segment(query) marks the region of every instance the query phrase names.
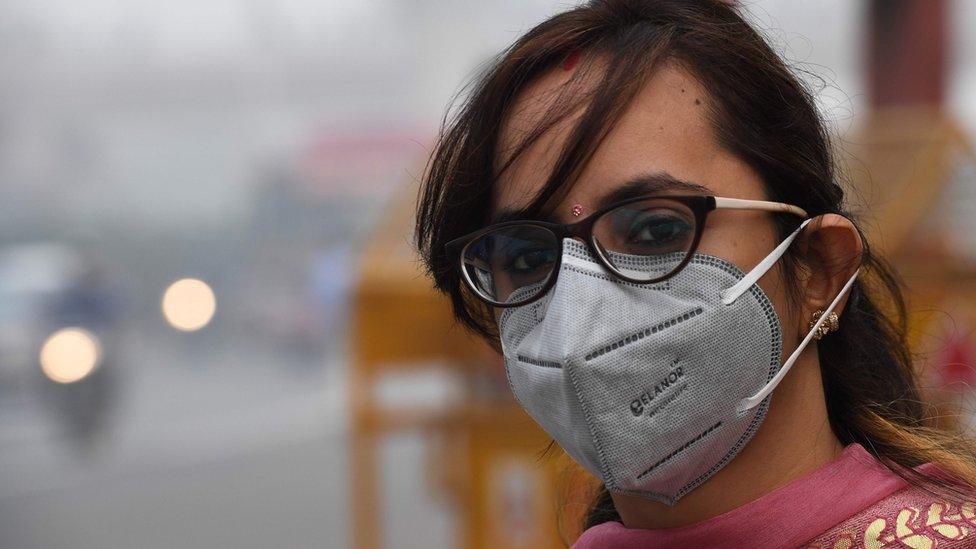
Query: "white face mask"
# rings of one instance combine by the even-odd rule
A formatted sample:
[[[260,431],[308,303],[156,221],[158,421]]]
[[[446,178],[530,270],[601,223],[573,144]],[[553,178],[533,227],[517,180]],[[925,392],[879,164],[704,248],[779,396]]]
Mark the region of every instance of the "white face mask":
[[[809,219],[748,274],[721,258],[698,253],[676,276],[656,284],[632,284],[613,277],[578,240],[564,239],[562,264],[556,284],[543,299],[504,311],[498,320],[507,373],[514,394],[524,409],[577,461],[614,491],[639,495],[671,505],[731,461],[755,433],[766,414],[768,397],[856,278],[856,272],[789,359],[780,366],[782,340],[781,325],[771,302],[755,282],[779,259]],[[618,259],[644,271],[664,268],[666,260],[623,255]]]

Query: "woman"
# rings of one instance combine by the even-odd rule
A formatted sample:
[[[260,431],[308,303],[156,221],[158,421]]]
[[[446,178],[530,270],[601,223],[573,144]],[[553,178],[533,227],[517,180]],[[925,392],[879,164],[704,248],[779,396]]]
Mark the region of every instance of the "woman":
[[[930,427],[906,346],[903,302],[893,274],[871,252],[836,180],[827,132],[810,95],[763,39],[728,3],[715,0],[596,0],[551,18],[528,32],[489,67],[443,132],[425,175],[417,216],[418,244],[438,289],[451,296],[457,318],[502,351],[512,392],[527,411],[573,458],[604,482],[576,546],[759,547],[976,546],[976,510],[970,488],[976,476],[976,453],[967,439]]]

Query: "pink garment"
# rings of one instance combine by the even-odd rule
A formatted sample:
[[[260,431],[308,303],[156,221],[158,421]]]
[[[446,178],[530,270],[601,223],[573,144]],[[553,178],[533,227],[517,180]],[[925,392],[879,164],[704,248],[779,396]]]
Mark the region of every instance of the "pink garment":
[[[695,524],[674,528],[650,530],[628,529],[618,522],[609,522],[587,529],[574,545],[573,549],[612,548],[668,548],[737,547],[836,549],[889,547],[934,548],[976,547],[976,503],[953,505],[923,490],[911,486],[887,469],[857,443],[847,446],[839,457],[813,472],[736,509]],[[939,470],[932,464],[924,464],[917,469],[929,473]]]

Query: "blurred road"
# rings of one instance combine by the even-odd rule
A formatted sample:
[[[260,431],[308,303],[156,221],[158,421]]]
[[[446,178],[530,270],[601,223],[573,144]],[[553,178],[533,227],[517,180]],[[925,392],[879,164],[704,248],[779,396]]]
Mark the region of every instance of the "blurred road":
[[[224,547],[347,547],[346,420],[344,369],[339,358],[328,364],[300,364],[298,359],[273,355],[267,348],[245,342],[221,343],[217,353],[183,345],[130,338],[120,361],[120,397],[108,427],[108,434],[89,455],[78,451],[58,431],[49,410],[23,409],[0,423],[0,548]],[[207,364],[194,364],[191,356],[207,356]]]

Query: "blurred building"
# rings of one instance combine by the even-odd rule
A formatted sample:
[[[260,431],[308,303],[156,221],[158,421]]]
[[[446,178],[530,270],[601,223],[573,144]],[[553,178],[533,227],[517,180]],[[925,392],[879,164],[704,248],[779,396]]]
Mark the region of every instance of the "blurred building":
[[[946,104],[952,43],[951,2],[941,0],[891,2],[880,0],[869,2],[868,64],[870,108],[858,128],[841,143],[849,163],[844,167],[854,182],[855,197],[877,252],[894,265],[906,283],[912,322],[911,338],[928,386],[936,396],[969,391],[968,386],[976,380],[976,242],[971,236],[976,228],[976,150],[967,127]],[[976,410],[963,408],[965,423]]]

